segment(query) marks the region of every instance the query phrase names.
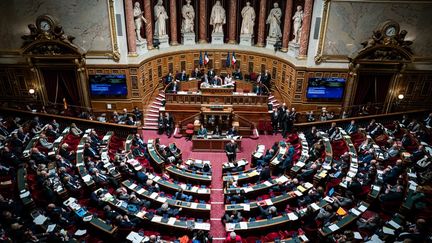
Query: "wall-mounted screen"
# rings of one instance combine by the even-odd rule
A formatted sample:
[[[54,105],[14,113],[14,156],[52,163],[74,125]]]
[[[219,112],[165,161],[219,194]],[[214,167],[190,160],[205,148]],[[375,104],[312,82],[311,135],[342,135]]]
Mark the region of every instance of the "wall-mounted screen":
[[[107,75],[108,74],[102,74],[98,75],[89,75],[90,93],[92,97],[123,97],[127,96],[127,92],[126,75],[111,74]]]
[[[345,84],[346,80],[343,78],[309,78],[308,82],[308,86],[306,94],[307,99],[342,99],[343,97]]]

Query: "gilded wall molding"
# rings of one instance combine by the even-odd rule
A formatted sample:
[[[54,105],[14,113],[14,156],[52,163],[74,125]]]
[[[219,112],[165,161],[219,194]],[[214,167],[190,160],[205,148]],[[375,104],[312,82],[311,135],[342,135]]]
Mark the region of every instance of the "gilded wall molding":
[[[109,20],[110,32],[111,38],[112,50],[108,52],[106,51],[93,51],[87,52],[87,54],[88,58],[95,57],[107,57],[112,59],[117,62],[120,60],[120,56],[121,56],[119,49],[117,38],[116,28],[115,17],[114,4],[114,0],[107,0],[108,4],[108,12]]]

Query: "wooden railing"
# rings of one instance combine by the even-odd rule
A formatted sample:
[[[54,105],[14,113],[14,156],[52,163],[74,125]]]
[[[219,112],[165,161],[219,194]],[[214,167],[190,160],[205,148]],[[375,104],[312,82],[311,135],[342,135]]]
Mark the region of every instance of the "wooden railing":
[[[82,130],[93,128],[103,132],[114,131],[116,135],[123,137],[127,137],[130,133],[134,134],[138,132],[139,127],[112,123],[107,123],[96,121],[72,117],[58,115],[43,113],[33,112],[20,110],[7,108],[0,108],[0,113],[4,116],[11,116],[15,117],[17,116],[22,118],[25,120],[32,120],[37,115],[43,123],[47,123],[55,119],[59,123],[61,127],[65,127],[71,125],[69,124],[74,123]]]

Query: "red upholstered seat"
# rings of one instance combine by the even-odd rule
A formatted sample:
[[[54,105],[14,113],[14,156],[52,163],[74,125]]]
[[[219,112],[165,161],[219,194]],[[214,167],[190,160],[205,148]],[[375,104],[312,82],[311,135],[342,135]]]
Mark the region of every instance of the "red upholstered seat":
[[[190,123],[188,125],[187,123],[186,131],[185,131],[187,135],[193,135],[194,131],[194,125]]]

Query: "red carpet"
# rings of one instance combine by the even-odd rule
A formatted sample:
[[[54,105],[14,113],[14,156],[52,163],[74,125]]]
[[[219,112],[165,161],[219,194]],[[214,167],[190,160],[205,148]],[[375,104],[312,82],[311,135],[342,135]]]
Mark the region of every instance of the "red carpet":
[[[181,138],[177,139],[173,137],[169,138],[165,135],[158,135],[156,131],[150,130],[144,130],[142,134],[145,141],[159,137],[162,144],[166,145],[175,142],[178,148],[181,149],[183,156],[183,160],[187,160],[189,158],[193,159],[210,160],[212,167],[212,181],[211,185],[212,191],[210,201],[212,209],[211,210],[211,229],[210,233],[213,237],[215,241],[222,241],[226,236],[225,228],[221,221],[221,219],[224,214],[224,197],[223,192],[222,169],[222,163],[226,162],[227,160],[225,153],[221,152],[192,152],[192,141],[186,141],[185,138]],[[279,134],[274,136],[270,135],[260,135],[259,140],[246,139],[242,139],[242,151],[237,154],[237,159],[245,158],[250,162],[252,152],[253,152],[258,144],[264,144],[267,149],[271,147],[275,141],[279,141],[283,139],[281,135]]]

